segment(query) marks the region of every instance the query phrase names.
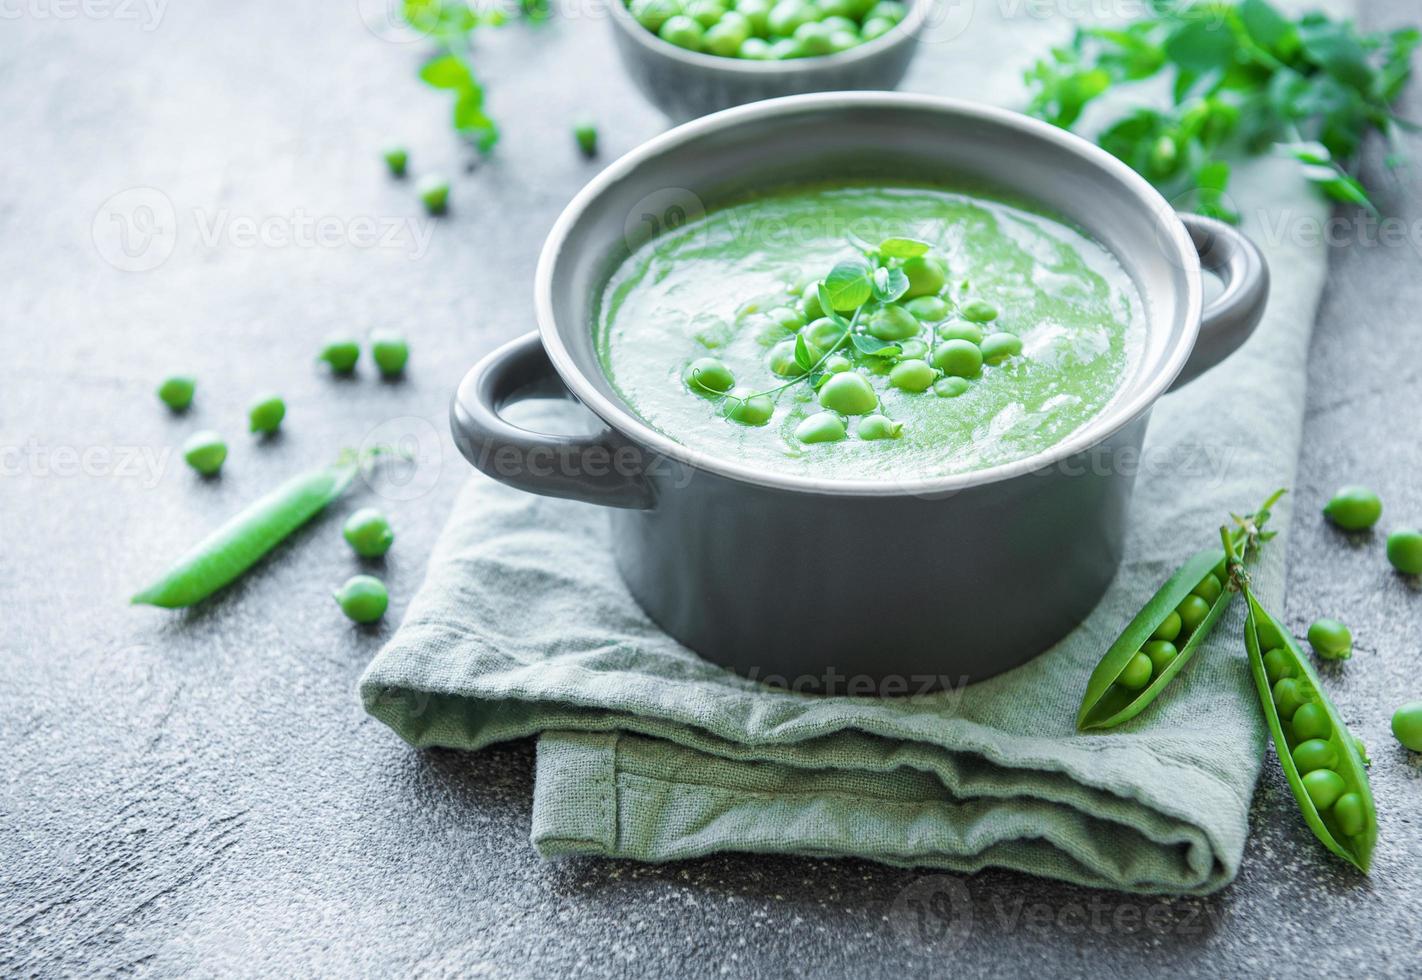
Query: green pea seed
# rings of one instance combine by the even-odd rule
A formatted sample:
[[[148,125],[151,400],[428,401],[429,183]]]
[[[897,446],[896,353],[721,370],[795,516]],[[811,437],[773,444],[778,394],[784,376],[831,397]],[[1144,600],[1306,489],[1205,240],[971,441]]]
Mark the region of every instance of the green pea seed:
[[[783,378],[794,378],[802,376],[805,372],[805,368],[797,360],[795,356],[796,341],[786,340],[777,344],[771,349],[767,360],[768,366],[772,373]]]
[[[1345,793],[1336,800],[1332,809],[1332,815],[1340,830],[1346,836],[1355,836],[1363,832],[1366,822],[1365,811],[1361,795],[1357,793]]]
[[[918,319],[925,322],[936,323],[943,320],[947,316],[948,310],[946,302],[937,296],[926,295],[913,298],[904,304],[906,310]]]
[[[891,304],[880,309],[871,316],[866,327],[867,331],[873,336],[884,341],[900,341],[916,336],[920,329],[920,322],[901,305]]]
[[[852,363],[846,356],[836,354],[829,357],[823,363],[822,368],[827,374],[839,373],[850,370]]]
[[[333,335],[328,337],[318,357],[329,364],[332,370],[337,373],[349,373],[354,369],[359,358],[360,350],[358,342],[343,335]]]
[[[1382,504],[1378,496],[1369,488],[1359,485],[1349,485],[1340,488],[1323,508],[1324,515],[1337,526],[1345,530],[1354,531],[1366,530],[1376,524],[1382,513]]]
[[[794,431],[795,436],[800,442],[809,443],[836,442],[846,438],[846,427],[842,417],[832,412],[819,412],[809,416],[799,423]]]
[[[658,36],[669,43],[688,50],[699,50],[702,43],[702,27],[697,21],[683,14],[678,14],[667,18],[658,31]]]
[[[1291,720],[1295,737],[1301,741],[1312,739],[1328,739],[1332,733],[1332,724],[1326,710],[1319,703],[1309,702],[1301,705],[1294,714]]]
[[[860,31],[861,38],[866,42],[874,40],[891,31],[897,25],[894,21],[883,18],[866,19]]]
[[[408,162],[408,152],[403,146],[392,146],[385,149],[382,154],[383,159],[391,176],[401,178],[406,175]]]
[[[1291,677],[1285,677],[1273,684],[1272,695],[1279,716],[1287,720],[1292,718],[1297,711],[1307,700],[1297,678]]]
[[[814,17],[813,8],[800,0],[781,0],[773,5],[767,16],[767,25],[771,34],[781,37],[790,37],[797,28]]]
[[[1211,606],[1223,592],[1222,580],[1211,574],[1205,577],[1192,591],[1193,595],[1203,598]]]
[[[981,344],[983,359],[988,365],[998,365],[1022,352],[1022,340],[1015,335],[1000,332],[988,335]]]
[[[1403,746],[1412,751],[1422,752],[1422,701],[1413,701],[1402,705],[1394,713],[1391,720],[1391,729],[1394,735]]]
[[[1337,753],[1329,741],[1319,738],[1314,738],[1300,742],[1293,750],[1291,754],[1295,766],[1301,775],[1319,769],[1332,768],[1337,762]]]
[[[830,54],[833,50],[832,31],[819,22],[806,22],[797,27],[792,36],[799,46],[799,53],[801,57],[814,57]]]
[[[583,120],[574,124],[572,131],[575,142],[583,156],[591,158],[597,154],[598,146],[598,131],[595,125],[591,121]]]
[[[362,557],[373,558],[382,556],[388,551],[394,540],[394,533],[388,520],[378,509],[368,507],[359,509],[349,516],[343,526],[343,537],[356,553]]]
[[[286,407],[282,398],[273,394],[258,398],[249,408],[249,424],[251,433],[275,433],[279,428],[286,413]]]
[[[1330,660],[1347,659],[1351,657],[1353,637],[1347,626],[1337,619],[1329,618],[1320,618],[1310,625],[1307,634],[1308,641],[1313,650],[1321,659]]]
[[[907,12],[907,6],[898,0],[881,0],[872,6],[866,15],[866,19],[875,18],[885,19],[897,23],[903,19]]]
[[[954,376],[950,376],[941,379],[934,384],[933,388],[936,395],[948,398],[957,397],[967,392],[971,386],[970,382],[965,378]]]
[[[650,31],[657,32],[667,20],[679,13],[681,9],[680,3],[675,0],[633,0],[629,8],[634,18],[644,27]]]
[[[929,350],[928,345],[917,339],[910,339],[900,342],[900,352],[898,356],[902,360],[913,359],[924,359]]]
[[[1140,690],[1147,686],[1151,681],[1153,666],[1150,657],[1144,653],[1138,652],[1129,660],[1117,679],[1118,683],[1130,690]]]
[[[819,301],[818,294],[819,280],[807,284],[802,291],[799,305],[807,320],[814,321],[827,316]]]
[[[769,60],[773,57],[770,43],[759,37],[748,37],[741,45],[737,53],[738,58],[748,60]]]
[[[1209,614],[1210,604],[1197,595],[1190,595],[1180,603],[1176,610],[1182,618],[1182,629],[1187,635],[1193,633]]]
[[[736,25],[721,21],[707,29],[703,38],[704,49],[707,53],[724,57],[736,57],[743,42],[748,39],[749,33],[747,29],[742,29]]]
[[[1259,621],[1256,626],[1260,649],[1268,650],[1286,646],[1284,639],[1271,621]]]
[[[848,334],[842,325],[826,317],[821,317],[812,321],[800,331],[809,346],[815,351],[821,354],[845,345],[849,343]]]
[[[403,337],[393,331],[385,330],[372,331],[370,342],[372,356],[381,374],[387,377],[395,377],[403,372],[409,357],[409,346]]]
[[[382,617],[388,606],[388,592],[383,582],[374,576],[366,575],[356,575],[349,579],[337,590],[333,590],[333,596],[344,614],[354,622],[365,624],[373,623]]]
[[[1422,575],[1422,532],[1412,528],[1398,528],[1387,537],[1386,552],[1389,562],[1400,572],[1410,575]]]
[[[746,17],[751,26],[752,33],[757,36],[757,40],[769,34],[768,16],[772,5],[768,0],[739,0],[735,5],[735,10]]]
[[[880,414],[866,415],[861,419],[857,427],[857,433],[860,439],[867,440],[896,439],[901,437],[903,428],[902,424]]]
[[[981,328],[975,324],[964,321],[951,321],[939,325],[936,329],[937,338],[944,341],[963,340],[975,344],[981,344],[984,339],[984,334]]]
[[[901,361],[890,371],[890,382],[893,386],[909,392],[921,392],[927,390],[937,377],[937,373],[926,361],[915,359]]]
[[[420,178],[416,185],[416,192],[428,214],[433,215],[442,215],[447,211],[450,188],[449,182],[439,175],[430,174]]]
[[[1272,684],[1285,677],[1294,676],[1294,665],[1288,651],[1283,648],[1274,648],[1265,653],[1262,658],[1267,678]]]
[[[1330,768],[1313,770],[1302,777],[1303,786],[1317,809],[1321,811],[1327,810],[1346,791],[1346,784],[1340,775]]]
[[[1151,640],[1144,644],[1142,650],[1150,659],[1153,669],[1153,676],[1159,676],[1178,655],[1178,649],[1172,642],[1161,640]]]
[[[1178,612],[1172,611],[1165,618],[1152,634],[1152,640],[1173,641],[1181,634],[1182,622]]]
[[[878,398],[868,380],[857,372],[846,372],[832,375],[821,387],[818,394],[819,403],[825,408],[843,415],[854,416],[870,414],[878,404]]]
[[[755,394],[750,388],[736,387],[727,393],[725,411],[728,418],[739,423],[752,426],[766,425],[774,413],[774,404],[768,396]]]
[[[219,472],[227,456],[227,445],[216,432],[205,430],[195,433],[187,439],[183,446],[184,459],[194,470],[205,476],[211,476]]]
[[[730,390],[734,385],[734,376],[728,367],[719,359],[711,357],[703,357],[692,361],[683,372],[683,379],[689,388],[701,394],[721,394]]]
[[[947,273],[946,267],[940,260],[927,256],[919,256],[905,261],[901,267],[909,282],[909,288],[903,297],[910,300],[916,297],[937,294],[946,283]]]
[[[716,24],[727,12],[726,7],[720,0],[691,0],[685,6],[685,13],[698,23],[702,28],[709,28]]]
[[[999,312],[997,307],[992,303],[980,300],[973,300],[962,307],[962,314],[965,319],[975,323],[988,323],[998,318]]]
[[[949,340],[938,345],[933,354],[933,365],[948,375],[966,378],[974,378],[980,376],[983,363],[983,354],[978,346],[965,340]]]
[[[771,43],[770,52],[772,60],[786,60],[798,57],[799,51],[799,44],[791,38],[782,38]]]
[[[807,322],[804,316],[796,309],[787,306],[779,307],[767,311],[766,315],[780,326],[791,332],[796,331],[805,326]]]
[[[175,412],[185,411],[191,404],[195,391],[195,379],[188,376],[170,376],[161,383],[157,390],[157,394],[161,401],[170,409]]]

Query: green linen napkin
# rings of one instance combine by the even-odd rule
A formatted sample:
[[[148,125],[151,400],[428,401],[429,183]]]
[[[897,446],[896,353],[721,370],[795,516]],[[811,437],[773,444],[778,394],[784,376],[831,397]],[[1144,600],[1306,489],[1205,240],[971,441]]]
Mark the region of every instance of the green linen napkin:
[[[1293,479],[1302,421],[1306,352],[1326,264],[1315,230],[1328,214],[1288,162],[1262,158],[1238,169],[1233,196],[1274,271],[1269,313],[1251,343],[1224,365],[1158,403],[1142,457],[1120,573],[1098,608],[1070,635],[1028,665],[964,689],[908,700],[822,698],[766,689],[708,664],[661,633],[627,594],[609,557],[606,515],[596,507],[522,494],[475,475],[460,497],[405,621],[361,679],[364,707],[413,745],[476,749],[501,740],[539,736],[532,841],[544,855],[587,854],[660,861],[727,851],[859,856],[889,863],[966,871],[997,865],[1088,885],[1140,892],[1206,893],[1228,884],[1238,869],[1265,741],[1240,637],[1241,603],[1160,702],[1112,735],[1079,735],[1073,725],[1086,677],[1120,629],[1182,559],[1213,542],[1227,512],[1248,510]],[[1254,575],[1262,601],[1280,607],[1286,542],[1282,535],[1269,545]],[[982,44],[952,44],[953,54],[999,50],[1004,24],[974,24]],[[1021,104],[1000,71],[988,84],[1004,104]],[[1288,499],[1276,510],[1275,527],[1288,528]],[[1009,50],[1039,50],[1018,32]],[[958,66],[951,77],[993,78]],[[918,89],[949,91],[916,75]]]

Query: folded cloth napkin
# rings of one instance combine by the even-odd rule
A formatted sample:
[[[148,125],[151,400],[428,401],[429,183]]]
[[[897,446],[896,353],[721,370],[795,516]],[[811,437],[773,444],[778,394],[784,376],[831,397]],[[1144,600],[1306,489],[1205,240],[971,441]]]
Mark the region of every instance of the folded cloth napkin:
[[[1275,275],[1268,314],[1253,340],[1225,364],[1158,403],[1142,457],[1121,571],[1100,606],[1069,636],[1026,666],[966,688],[908,700],[819,697],[764,688],[703,661],[662,633],[626,593],[610,558],[606,515],[593,506],[526,495],[475,475],[463,491],[404,622],[361,679],[364,707],[413,745],[477,749],[500,740],[539,737],[531,840],[546,855],[577,853],[660,861],[728,851],[864,857],[888,863],[968,871],[994,866],[1135,892],[1210,892],[1230,882],[1239,865],[1265,740],[1240,638],[1240,603],[1163,699],[1112,734],[1079,735],[1073,722],[1086,677],[1128,620],[1183,558],[1215,541],[1225,515],[1250,509],[1293,478],[1302,423],[1306,352],[1326,262],[1316,231],[1329,213],[1286,162],[1265,158],[1238,168],[1232,195]],[[1254,575],[1260,598],[1277,609],[1282,594],[1285,539],[1269,543]],[[1276,511],[1275,527],[1288,528],[1288,498]]]

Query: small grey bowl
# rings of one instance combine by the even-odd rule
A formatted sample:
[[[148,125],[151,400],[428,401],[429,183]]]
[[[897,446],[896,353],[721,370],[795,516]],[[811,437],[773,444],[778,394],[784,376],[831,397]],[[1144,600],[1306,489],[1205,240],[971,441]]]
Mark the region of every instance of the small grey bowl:
[[[615,42],[624,66],[644,95],[674,121],[685,121],[731,107],[760,100],[821,91],[893,90],[903,77],[917,49],[921,29],[933,0],[910,0],[908,13],[894,29],[871,41],[837,54],[783,61],[757,61],[692,52],[669,43],[639,24],[622,0],[605,0],[610,10]]]

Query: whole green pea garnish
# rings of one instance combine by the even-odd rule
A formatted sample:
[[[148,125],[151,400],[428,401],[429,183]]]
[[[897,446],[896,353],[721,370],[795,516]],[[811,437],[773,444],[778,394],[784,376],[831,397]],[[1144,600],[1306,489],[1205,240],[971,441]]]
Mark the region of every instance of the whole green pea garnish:
[[[1332,814],[1341,832],[1347,836],[1353,836],[1363,832],[1366,822],[1363,802],[1360,793],[1345,793],[1337,799],[1332,808]]]
[[[910,339],[900,342],[900,352],[898,356],[901,359],[924,359],[929,350],[928,345],[922,341],[917,339]]]
[[[1163,640],[1152,640],[1145,643],[1142,648],[1142,652],[1146,654],[1152,663],[1154,676],[1159,676],[1178,654],[1178,649],[1172,642]]]
[[[1353,637],[1347,626],[1337,619],[1329,618],[1320,618],[1310,625],[1307,634],[1309,644],[1321,659],[1330,660],[1347,659],[1351,657]]]
[[[843,326],[826,317],[818,317],[801,329],[801,335],[805,337],[806,343],[816,352],[824,353],[849,343],[848,333]]]
[[[936,395],[948,398],[957,397],[967,392],[971,386],[970,382],[964,378],[950,375],[935,382],[933,389]]]
[[[1300,742],[1293,750],[1291,754],[1295,766],[1301,775],[1317,769],[1333,768],[1337,761],[1337,753],[1329,741],[1319,738],[1314,738]]]
[[[1272,696],[1280,717],[1289,721],[1306,700],[1297,678],[1292,677],[1283,677],[1273,685]]]
[[[359,509],[350,515],[345,522],[342,529],[343,537],[356,553],[362,557],[373,558],[382,556],[388,551],[394,540],[394,533],[388,520],[378,509],[368,507]]]
[[[409,357],[409,345],[401,335],[389,330],[378,330],[371,332],[370,345],[372,356],[381,374],[387,377],[395,377],[403,372]]]
[[[890,342],[904,340],[916,336],[920,329],[920,322],[902,306],[894,303],[881,308],[870,317],[866,327],[867,331],[878,339]]]
[[[1327,810],[1346,791],[1346,784],[1340,775],[1331,769],[1324,768],[1312,771],[1302,776],[1303,786],[1317,809],[1321,811]]]
[[[916,359],[899,361],[891,370],[889,378],[892,385],[902,390],[915,393],[925,391],[937,377],[935,370],[925,361]]]
[[[818,401],[822,407],[841,414],[851,416],[870,414],[878,406],[878,398],[868,380],[861,374],[852,371],[832,375],[821,387],[818,393]]]
[[[1022,340],[1015,335],[1003,332],[989,334],[982,342],[981,347],[983,359],[988,365],[997,365],[1012,357],[1022,353]]]
[[[195,470],[206,477],[219,473],[227,455],[227,444],[216,432],[205,430],[193,434],[183,445],[184,460]]]
[[[769,369],[776,375],[783,378],[793,378],[802,376],[805,372],[804,366],[800,364],[795,355],[796,343],[792,340],[785,340],[775,345],[768,354],[767,361]]]
[[[358,623],[367,624],[375,622],[382,617],[388,606],[388,593],[383,581],[371,575],[356,575],[347,580],[339,589],[333,591],[333,596],[344,614],[350,619]]]
[[[597,154],[598,144],[598,131],[595,125],[589,121],[580,121],[574,125],[572,132],[576,143],[581,153],[586,157],[591,158]]]
[[[754,393],[750,388],[736,387],[726,394],[725,413],[728,418],[739,423],[752,426],[765,425],[774,414],[774,404],[768,396]]]
[[[808,320],[816,321],[827,316],[819,301],[818,293],[819,281],[815,280],[805,285],[801,291],[800,308]]]
[[[433,215],[442,215],[447,211],[450,188],[448,181],[439,175],[431,174],[421,177],[416,186],[416,192],[428,214]]]
[[[1180,635],[1182,628],[1182,621],[1178,612],[1172,610],[1152,633],[1152,640],[1174,641]]]
[[[1206,576],[1196,588],[1191,593],[1201,598],[1211,605],[1217,600],[1222,593],[1223,589],[1222,580],[1211,574]]]
[[[904,293],[904,298],[911,299],[921,296],[937,294],[945,285],[947,276],[946,266],[938,259],[928,256],[918,256],[907,260],[900,266],[909,282],[909,289]]]
[[[1303,741],[1313,739],[1328,739],[1332,733],[1332,724],[1326,710],[1318,703],[1310,702],[1301,705],[1294,714],[1291,720],[1293,733],[1298,740]]]
[[[850,370],[852,366],[852,362],[845,356],[836,354],[826,358],[822,365],[823,371],[827,373],[839,373]]]
[[[1422,752],[1422,701],[1413,701],[1402,705],[1395,711],[1391,720],[1391,729],[1394,735],[1403,746],[1412,751]]]
[[[992,303],[980,300],[973,300],[962,307],[962,314],[965,319],[975,323],[988,323],[998,318],[999,312],[997,307]]]
[[[1141,690],[1149,684],[1152,676],[1153,665],[1149,656],[1139,651],[1130,659],[1117,677],[1117,681],[1123,686],[1131,690]]]
[[[1369,488],[1359,485],[1349,485],[1340,488],[1323,508],[1324,515],[1337,526],[1345,530],[1354,531],[1365,530],[1375,525],[1382,513],[1382,504],[1377,495]]]
[[[949,340],[937,345],[932,357],[933,365],[948,375],[966,378],[977,378],[981,373],[984,357],[978,346],[965,340]]]
[[[285,403],[280,396],[273,394],[260,397],[252,403],[249,409],[249,430],[254,433],[273,433],[278,430],[284,418],[286,411]]]
[[[938,338],[945,341],[962,340],[975,344],[981,344],[984,339],[984,332],[978,325],[963,321],[950,321],[937,326],[936,333]]]
[[[1180,603],[1177,609],[1182,621],[1182,629],[1187,635],[1194,632],[1209,614],[1210,604],[1197,595],[1192,594]]]
[[[194,396],[195,388],[195,379],[188,376],[170,376],[161,383],[157,390],[158,397],[172,410],[176,412],[184,411],[190,406]]]
[[[799,441],[810,444],[843,440],[846,436],[846,429],[843,419],[833,412],[818,412],[807,417],[799,423],[794,431],[795,436]]]
[[[704,357],[692,361],[683,373],[683,379],[687,386],[698,393],[719,395],[728,391],[734,386],[734,376],[728,367],[720,360],[712,357]]]
[[[1398,528],[1387,537],[1386,552],[1389,562],[1400,572],[1411,575],[1422,575],[1422,532],[1412,528]]]
[[[944,300],[936,296],[919,296],[904,303],[905,309],[921,321],[936,323],[943,320],[947,316],[948,308]]]
[[[862,417],[857,427],[857,433],[860,439],[867,440],[896,439],[902,436],[903,425],[881,414],[873,414]]]
[[[333,335],[328,337],[318,357],[329,364],[332,370],[337,373],[349,373],[354,369],[359,358],[360,348],[357,341],[343,335]]]
[[[404,177],[407,171],[408,157],[408,151],[402,146],[390,146],[383,151],[383,158],[388,170],[393,177],[399,178]]]
[[[796,331],[805,326],[807,322],[805,318],[798,310],[788,306],[772,308],[764,314],[784,329],[791,332]]]
[[[1285,649],[1277,647],[1266,652],[1262,658],[1268,680],[1272,684],[1285,677],[1293,676],[1294,666],[1289,652]]]

